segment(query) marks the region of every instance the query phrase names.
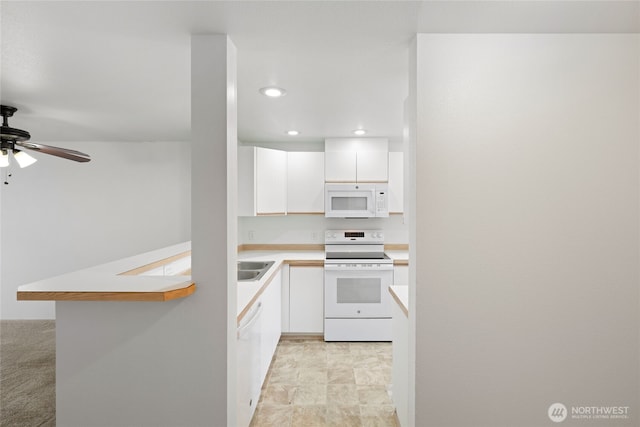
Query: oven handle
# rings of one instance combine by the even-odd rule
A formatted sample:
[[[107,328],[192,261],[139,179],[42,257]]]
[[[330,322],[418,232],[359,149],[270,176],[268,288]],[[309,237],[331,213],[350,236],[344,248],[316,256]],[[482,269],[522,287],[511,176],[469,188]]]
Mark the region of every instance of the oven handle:
[[[373,267],[356,267],[346,266],[343,264],[337,265],[339,264],[329,264],[325,263],[324,267],[325,271],[364,271],[368,272],[377,271],[392,271],[394,268],[393,264],[382,264],[378,267],[379,266]]]

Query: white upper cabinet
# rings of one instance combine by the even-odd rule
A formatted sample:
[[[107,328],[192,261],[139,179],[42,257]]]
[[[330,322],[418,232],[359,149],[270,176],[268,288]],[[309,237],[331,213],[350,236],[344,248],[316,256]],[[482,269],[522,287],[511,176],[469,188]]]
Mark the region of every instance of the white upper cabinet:
[[[388,140],[384,138],[333,138],[325,140],[325,182],[388,182]]]
[[[359,151],[357,154],[357,182],[388,182],[388,151]]]
[[[237,157],[238,155],[238,216],[256,216],[255,193],[255,147],[238,146]]]
[[[292,214],[299,213],[324,213],[324,184],[325,160],[323,152],[287,152],[287,213]]]
[[[403,166],[404,156],[402,152],[389,152],[389,165],[388,169],[389,177],[388,183],[389,211],[391,213],[404,213],[404,179]]]
[[[283,151],[257,147],[251,147],[239,146],[238,151],[238,189],[239,195],[238,216],[273,215],[286,215],[287,167],[287,154]]]
[[[282,215],[286,214],[286,204],[287,198],[286,194],[287,176],[287,154],[283,151],[257,147],[256,178],[257,189],[256,194],[256,210],[258,215]]]
[[[337,151],[325,151],[325,182],[356,182],[357,178],[356,169],[357,162],[356,158],[357,152]]]

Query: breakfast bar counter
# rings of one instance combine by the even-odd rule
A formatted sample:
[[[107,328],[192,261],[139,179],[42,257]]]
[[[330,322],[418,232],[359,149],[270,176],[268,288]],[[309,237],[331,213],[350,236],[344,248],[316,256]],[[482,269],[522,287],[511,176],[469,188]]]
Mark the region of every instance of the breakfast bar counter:
[[[190,279],[190,241],[179,244],[133,256],[112,262],[19,286],[16,299],[27,301],[140,301],[166,301],[185,297],[194,293],[196,286]]]

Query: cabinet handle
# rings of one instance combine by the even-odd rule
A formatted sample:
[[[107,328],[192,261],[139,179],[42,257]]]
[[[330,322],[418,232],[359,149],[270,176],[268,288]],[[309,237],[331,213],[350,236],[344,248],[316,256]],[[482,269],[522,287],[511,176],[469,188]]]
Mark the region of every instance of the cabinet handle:
[[[259,302],[256,310],[255,313],[247,323],[240,328],[238,329],[237,336],[238,338],[243,334],[246,329],[250,328],[253,323],[258,319],[263,309],[262,302]]]

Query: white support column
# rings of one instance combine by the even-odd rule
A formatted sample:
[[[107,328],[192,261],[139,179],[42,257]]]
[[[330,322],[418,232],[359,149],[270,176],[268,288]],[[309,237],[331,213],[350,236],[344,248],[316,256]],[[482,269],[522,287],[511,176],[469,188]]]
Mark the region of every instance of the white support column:
[[[56,421],[59,426],[116,427],[235,426],[235,376],[236,282],[235,271],[237,239],[236,198],[236,139],[235,48],[225,35],[194,36],[192,43],[192,276],[197,286],[196,292],[187,298],[164,302],[92,302],[60,301],[56,303]]]
[[[210,341],[208,366],[202,368],[211,369],[209,405],[201,410],[209,415],[196,425],[234,425],[236,410],[235,390],[236,294],[237,208],[237,127],[236,82],[236,48],[226,35],[193,35],[192,40],[191,88],[192,140],[192,276],[198,287],[196,297],[203,302],[198,311],[202,322],[200,339]]]

